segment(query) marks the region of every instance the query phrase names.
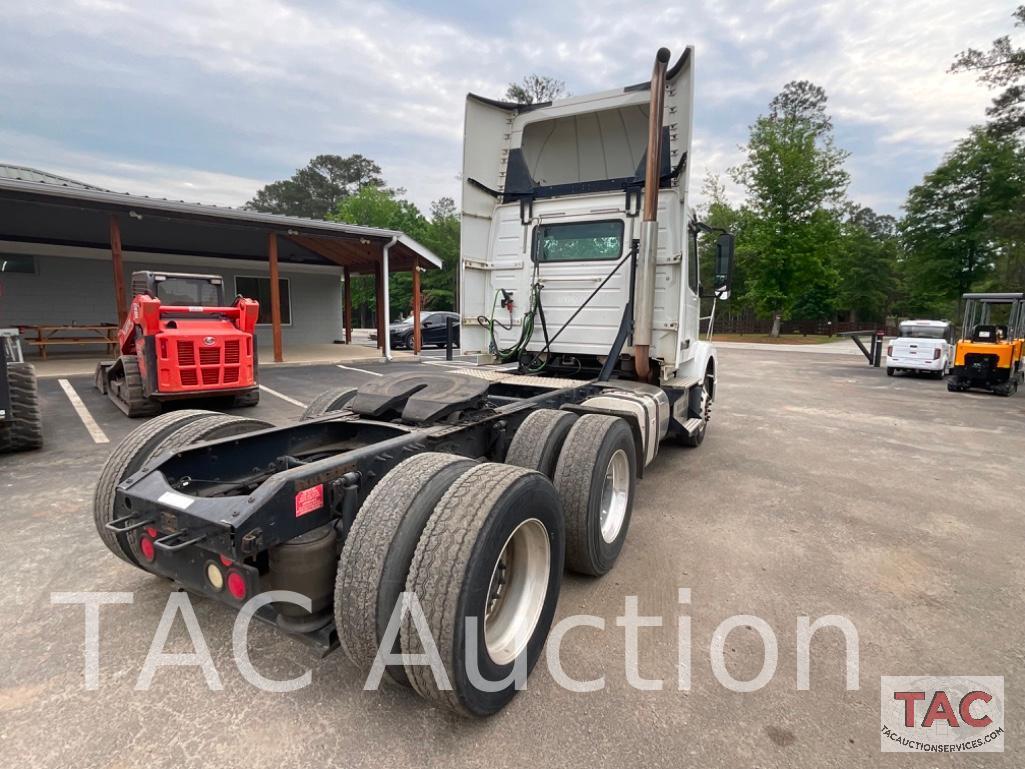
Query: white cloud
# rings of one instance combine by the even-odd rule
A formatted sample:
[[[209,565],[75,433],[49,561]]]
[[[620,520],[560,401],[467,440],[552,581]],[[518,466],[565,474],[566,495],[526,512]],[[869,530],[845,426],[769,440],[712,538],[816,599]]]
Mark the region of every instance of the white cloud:
[[[226,206],[237,206],[249,199],[265,182],[261,180],[174,165],[132,162],[118,158],[73,151],[55,143],[33,137],[0,131],[0,144],[17,160],[17,164],[43,170],[110,190],[154,197]]]
[[[468,90],[500,97],[506,83],[534,70],[564,79],[575,94],[644,80],[658,45],[697,44],[697,109],[692,187],[698,190],[706,169],[721,172],[736,162],[750,122],[788,79],[811,79],[827,88],[836,123],[853,142],[853,193],[894,211],[904,193],[973,122],[980,122],[991,94],[969,77],[945,74],[955,53],[968,45],[983,46],[1010,28],[1010,7],[984,7],[957,0],[870,1],[706,0],[673,5],[597,0],[460,9],[336,0],[296,3],[279,0],[181,0],[173,4],[152,0],[56,0],[45,4],[5,3],[6,46],[0,52],[0,81],[8,93],[0,133],[21,138],[5,142],[4,160],[33,164],[117,189],[218,203],[244,203],[262,183],[285,177],[315,154],[361,152],[380,162],[391,185],[404,187],[422,208],[441,195],[457,196],[463,99]]]

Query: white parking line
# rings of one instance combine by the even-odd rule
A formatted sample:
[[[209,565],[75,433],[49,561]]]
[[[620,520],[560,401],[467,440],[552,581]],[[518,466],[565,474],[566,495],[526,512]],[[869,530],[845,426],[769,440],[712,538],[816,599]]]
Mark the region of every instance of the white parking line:
[[[109,439],[96,422],[73,387],[67,379],[58,379],[59,383],[85,427],[96,444],[104,444],[109,443]]]
[[[356,371],[380,377],[384,374],[364,369],[342,365],[343,364],[335,364],[338,368],[347,370]]]
[[[307,404],[276,391],[264,385],[260,384],[259,389],[272,395],[301,408],[306,408]]]

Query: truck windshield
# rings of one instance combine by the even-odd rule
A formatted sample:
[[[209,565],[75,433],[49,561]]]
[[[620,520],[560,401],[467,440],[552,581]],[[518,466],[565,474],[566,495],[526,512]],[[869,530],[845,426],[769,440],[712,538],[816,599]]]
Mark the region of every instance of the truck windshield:
[[[900,330],[900,337],[936,339],[942,339],[946,337],[947,327],[942,327],[915,325],[901,325]]]
[[[220,287],[206,280],[169,277],[156,285],[157,297],[164,305],[179,306],[193,306],[214,307],[221,306]]]

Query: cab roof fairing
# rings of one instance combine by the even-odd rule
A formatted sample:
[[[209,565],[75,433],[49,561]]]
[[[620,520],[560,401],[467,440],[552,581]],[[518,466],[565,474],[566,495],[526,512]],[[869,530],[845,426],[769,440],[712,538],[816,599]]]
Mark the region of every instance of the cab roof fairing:
[[[643,160],[647,142],[647,118],[650,83],[645,83],[538,104],[518,104],[468,94],[466,102],[463,165],[463,212],[471,216],[490,217],[496,202],[494,192],[501,193],[503,199],[534,196],[547,188],[549,197],[643,185]],[[664,187],[675,183],[685,197],[689,186],[689,157],[692,132],[693,78],[693,49],[688,47],[668,72],[664,119],[666,144],[662,160]],[[670,167],[676,170],[670,179]]]

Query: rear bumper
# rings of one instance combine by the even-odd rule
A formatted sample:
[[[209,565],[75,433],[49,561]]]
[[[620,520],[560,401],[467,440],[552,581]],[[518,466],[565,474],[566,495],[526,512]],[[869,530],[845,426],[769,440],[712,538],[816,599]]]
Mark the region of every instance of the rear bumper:
[[[887,357],[886,364],[887,368],[930,371],[942,371],[944,367],[945,362],[943,358],[935,359],[923,359],[905,358]]]
[[[190,593],[216,601],[238,612],[251,598],[275,588],[270,579],[250,563],[222,559],[220,554],[193,545],[177,551],[156,549],[153,562],[141,561],[141,565],[150,572],[168,578]],[[255,611],[254,617],[299,640],[323,656],[337,647],[337,637],[331,612],[324,612],[299,620],[280,613],[274,604],[265,604]],[[241,580],[244,587],[244,598],[235,598],[227,586],[230,577]],[[219,587],[210,581],[209,570],[219,574]]]

